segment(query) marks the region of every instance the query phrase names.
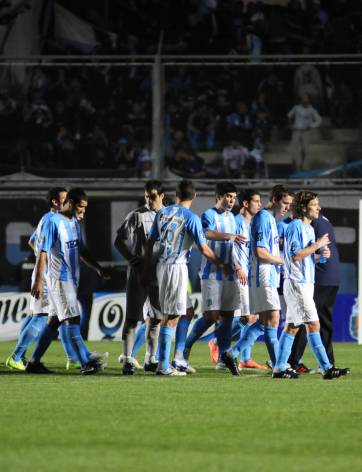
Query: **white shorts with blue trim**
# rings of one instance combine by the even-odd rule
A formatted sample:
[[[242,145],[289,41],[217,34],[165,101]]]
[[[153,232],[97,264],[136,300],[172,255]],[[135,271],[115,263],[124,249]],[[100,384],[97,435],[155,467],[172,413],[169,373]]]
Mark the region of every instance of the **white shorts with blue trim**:
[[[240,309],[240,284],[239,280],[222,280],[208,279],[206,280],[201,280],[202,306],[203,311],[234,311]]]
[[[308,283],[300,283],[291,279],[285,279],[283,289],[284,296],[287,307],[286,316],[286,323],[291,324],[297,327],[305,323],[319,321],[319,318],[313,297],[314,293],[314,284]]]
[[[47,282],[48,292],[51,305],[55,312],[60,322],[64,321],[64,320],[76,317],[81,316],[80,306],[77,297],[77,286],[73,282],[67,281],[63,281],[48,277]]]
[[[249,291],[250,297],[250,309],[251,313],[255,314],[259,314],[268,311],[280,311],[280,302],[277,287],[260,287],[252,286]]]
[[[186,315],[188,304],[188,295],[187,291],[188,287],[188,272],[187,265],[183,263],[177,264],[166,264],[158,263],[157,268],[157,275],[159,291],[159,298],[162,315],[177,315],[179,316]]]

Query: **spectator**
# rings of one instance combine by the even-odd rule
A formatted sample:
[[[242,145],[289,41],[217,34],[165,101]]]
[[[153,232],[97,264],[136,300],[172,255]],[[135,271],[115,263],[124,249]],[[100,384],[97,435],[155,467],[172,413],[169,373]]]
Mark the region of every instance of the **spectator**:
[[[310,129],[319,127],[323,121],[316,109],[311,105],[309,96],[306,94],[302,96],[301,103],[295,106],[289,111],[288,116],[289,121],[292,128],[292,146],[293,162],[296,169],[298,171],[302,170],[308,153],[310,142]]]
[[[250,138],[251,134],[252,124],[252,119],[248,111],[248,106],[242,101],[237,102],[236,111],[234,111],[227,116],[227,126],[228,130],[238,135],[238,138],[244,140]]]
[[[213,149],[214,145],[215,131],[215,118],[211,110],[205,102],[201,101],[196,105],[196,109],[189,116],[187,124],[187,135],[192,148],[196,151],[202,146],[202,140],[204,144],[207,150]]]
[[[239,178],[243,175],[245,163],[249,155],[248,149],[240,144],[236,139],[232,139],[229,144],[230,145],[225,146],[222,152],[224,173],[227,178]]]
[[[296,96],[300,99],[303,95],[308,94],[311,100],[317,107],[320,111],[322,109],[324,92],[323,89],[321,76],[317,68],[312,64],[303,64],[295,70],[294,81],[294,88]],[[304,51],[305,54],[309,53],[309,51],[306,47]]]

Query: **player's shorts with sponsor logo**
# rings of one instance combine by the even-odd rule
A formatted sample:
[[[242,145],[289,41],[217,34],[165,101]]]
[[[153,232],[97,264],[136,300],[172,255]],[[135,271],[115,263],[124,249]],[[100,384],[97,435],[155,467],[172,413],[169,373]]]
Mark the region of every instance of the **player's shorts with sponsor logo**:
[[[308,283],[300,283],[291,279],[285,279],[283,289],[285,300],[287,306],[286,315],[286,323],[291,324],[295,326],[299,326],[304,323],[318,321],[319,319],[317,311],[313,297],[314,293],[314,284]]]
[[[206,280],[201,280],[202,306],[203,311],[211,311],[215,310],[226,311],[234,311],[240,309],[240,300],[241,296],[240,289],[240,284],[239,280],[222,280],[208,279]]]
[[[185,315],[188,307],[190,304],[188,301],[189,297],[187,292],[188,284],[188,272],[187,265],[183,263],[173,264],[165,264],[159,263],[157,266],[157,276],[159,288],[159,300],[162,314],[167,315]]]
[[[258,287],[252,284],[249,291],[250,303],[250,309],[251,313],[255,314],[259,314],[266,311],[276,311],[280,310],[280,303],[278,291],[277,287],[261,286]]]
[[[49,277],[47,277],[48,296],[50,301],[51,309],[55,311],[56,315],[61,322],[67,319],[77,317],[81,315],[80,308],[77,298],[77,286],[71,281],[63,281]]]
[[[127,320],[142,321],[145,317],[145,310],[149,311],[150,315],[159,319],[160,312],[159,297],[159,292],[157,282],[157,280],[153,280],[149,287],[143,287],[140,282],[140,272],[136,269],[132,267],[129,267],[127,277],[127,281],[126,318]],[[152,315],[156,313],[156,317]]]

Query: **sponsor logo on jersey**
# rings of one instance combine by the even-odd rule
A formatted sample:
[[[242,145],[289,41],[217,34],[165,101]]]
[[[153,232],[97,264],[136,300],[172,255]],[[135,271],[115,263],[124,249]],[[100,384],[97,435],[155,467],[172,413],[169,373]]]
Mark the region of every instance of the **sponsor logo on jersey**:
[[[79,240],[77,239],[69,241],[65,242],[67,249],[73,249],[78,247],[79,245]]]

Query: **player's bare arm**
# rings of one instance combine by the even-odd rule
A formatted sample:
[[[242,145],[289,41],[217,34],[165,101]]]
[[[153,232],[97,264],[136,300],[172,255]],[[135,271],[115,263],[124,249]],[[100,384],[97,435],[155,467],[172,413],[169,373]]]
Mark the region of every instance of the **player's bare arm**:
[[[239,244],[242,244],[247,242],[247,238],[239,234],[236,234],[219,232],[212,230],[208,230],[204,232],[206,239],[210,240],[219,241],[234,241]]]
[[[316,255],[319,260],[320,255],[321,256],[328,258],[330,257],[330,251],[328,247],[330,243],[328,233],[326,233],[313,244],[299,251],[292,258],[294,262],[304,259],[304,258],[309,256],[317,251],[322,248],[324,248],[323,252],[320,254]]]
[[[272,255],[265,247],[257,247],[256,249],[256,253],[259,260],[264,263],[267,263],[275,265],[282,265],[284,262],[282,258],[281,257]]]
[[[31,248],[34,253],[35,246],[34,248],[34,245],[30,239],[29,238],[28,243],[29,247]]]
[[[31,295],[37,299],[39,299],[40,296],[43,290],[43,275],[45,271],[45,269],[47,265],[47,253],[42,251],[38,254],[35,269],[35,273],[34,282],[31,288]]]

